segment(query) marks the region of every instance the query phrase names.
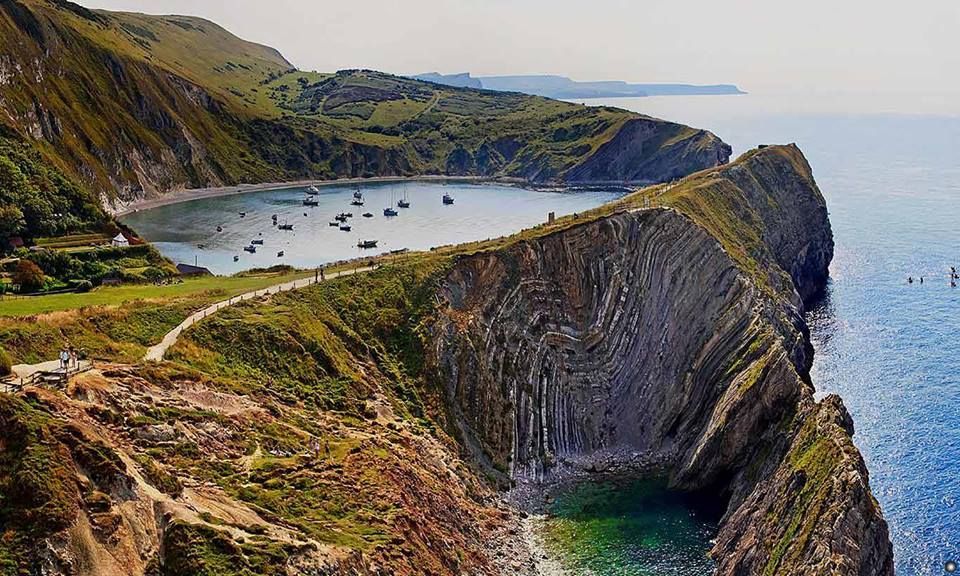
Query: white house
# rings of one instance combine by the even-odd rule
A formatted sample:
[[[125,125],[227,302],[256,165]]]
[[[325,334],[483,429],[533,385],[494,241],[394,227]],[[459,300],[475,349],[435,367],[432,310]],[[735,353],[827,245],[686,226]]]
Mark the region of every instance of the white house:
[[[118,233],[116,237],[111,240],[111,246],[116,247],[129,247],[130,245],[128,240],[122,233]]]

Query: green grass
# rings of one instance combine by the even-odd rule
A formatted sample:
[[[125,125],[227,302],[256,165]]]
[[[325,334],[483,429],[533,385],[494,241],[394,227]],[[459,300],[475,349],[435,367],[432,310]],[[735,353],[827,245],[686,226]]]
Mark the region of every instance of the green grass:
[[[61,311],[100,306],[116,306],[136,300],[167,300],[207,294],[211,294],[217,299],[224,299],[244,293],[268,287],[273,285],[313,276],[313,272],[295,272],[279,275],[220,277],[208,277],[185,279],[183,283],[160,286],[149,284],[120,286],[116,287],[102,287],[88,293],[75,293],[29,297],[6,297],[0,301],[0,317],[23,317]]]

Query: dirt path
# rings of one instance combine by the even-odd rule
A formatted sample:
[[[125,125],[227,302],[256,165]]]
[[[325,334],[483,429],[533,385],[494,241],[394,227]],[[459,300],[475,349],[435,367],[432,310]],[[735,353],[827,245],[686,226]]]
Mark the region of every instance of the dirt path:
[[[144,357],[145,361],[161,361],[168,349],[176,342],[183,331],[209,316],[214,314],[223,309],[253,298],[297,289],[312,285],[318,282],[313,278],[306,278],[275,285],[262,289],[246,293],[211,305],[204,309],[194,313],[165,335],[159,343],[149,348]],[[375,267],[365,267],[327,274],[321,282],[335,278],[373,270]]]

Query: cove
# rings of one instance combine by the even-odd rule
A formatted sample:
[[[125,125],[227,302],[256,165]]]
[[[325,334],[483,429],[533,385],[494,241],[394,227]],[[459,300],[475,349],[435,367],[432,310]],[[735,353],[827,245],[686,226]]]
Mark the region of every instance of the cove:
[[[581,483],[560,492],[549,509],[540,534],[548,555],[555,557],[568,573],[602,576],[638,576],[699,575],[712,573],[715,565],[708,555],[721,513],[716,507],[687,495],[669,490],[665,480],[658,478],[606,479]]]
[[[511,234],[546,221],[550,211],[560,216],[584,211],[621,197],[623,191],[546,192],[495,184],[414,182],[362,185],[364,206],[351,206],[355,189],[351,186],[322,187],[314,197],[317,206],[303,206],[306,188],[274,190],[196,200],[144,210],[126,215],[121,219],[175,262],[196,263],[218,274],[229,274],[248,269],[283,264],[304,268],[401,249],[426,250],[437,246],[481,240]],[[349,233],[329,224],[340,212],[353,212]],[[359,240],[378,240],[377,248],[368,250],[358,248]],[[243,250],[253,239],[264,240],[255,254]],[[272,223],[272,215],[277,215],[277,224],[293,224],[293,231],[283,231]],[[399,215],[388,218],[382,214],[386,207],[396,208]],[[405,196],[410,203],[409,209],[398,208],[396,203]],[[446,193],[456,201],[446,206],[441,200]],[[373,215],[369,218],[361,217],[365,211]]]

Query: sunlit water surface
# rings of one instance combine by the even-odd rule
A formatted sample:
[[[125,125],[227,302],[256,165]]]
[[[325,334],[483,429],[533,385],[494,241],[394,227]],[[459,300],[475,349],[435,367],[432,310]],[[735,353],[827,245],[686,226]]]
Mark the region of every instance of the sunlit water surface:
[[[621,191],[542,192],[501,185],[412,182],[362,186],[365,206],[351,206],[354,188],[346,186],[320,187],[316,207],[303,207],[304,188],[257,192],[199,200],[145,210],[125,216],[123,220],[175,262],[196,263],[220,274],[279,264],[308,268],[336,261],[401,249],[422,250],[437,246],[500,237],[546,221],[549,211],[559,216],[584,211],[620,197]],[[329,225],[340,212],[353,212],[350,232]],[[409,209],[398,209],[399,216],[387,218],[383,214],[384,208],[396,205],[405,194],[411,205]],[[357,247],[359,240],[378,240],[377,249],[362,250]],[[253,255],[242,250],[255,238],[264,242]],[[278,224],[290,223],[294,231],[283,231],[273,225],[271,218],[276,213]],[[455,198],[454,205],[443,205],[442,198],[446,192]],[[373,214],[372,218],[361,217],[364,212]]]
[[[618,106],[712,130],[735,148],[735,155],[762,143],[798,143],[808,158],[828,204],[837,246],[827,298],[809,314],[816,353],[812,377],[820,395],[838,393],[856,420],[856,442],[870,468],[872,488],[890,525],[898,575],[942,575],[946,559],[960,560],[960,330],[960,288],[950,288],[948,269],[960,263],[960,119],[953,117],[786,113],[782,103],[758,96],[621,99],[589,102]],[[632,574],[629,567],[609,560],[628,558],[630,537],[615,537],[609,551],[593,559],[596,574]],[[593,532],[584,530],[585,545],[595,547]],[[924,284],[905,282],[910,277],[924,276]],[[609,500],[618,502],[622,496],[611,491]],[[644,539],[647,527],[632,536]],[[673,574],[665,569],[654,574]]]

